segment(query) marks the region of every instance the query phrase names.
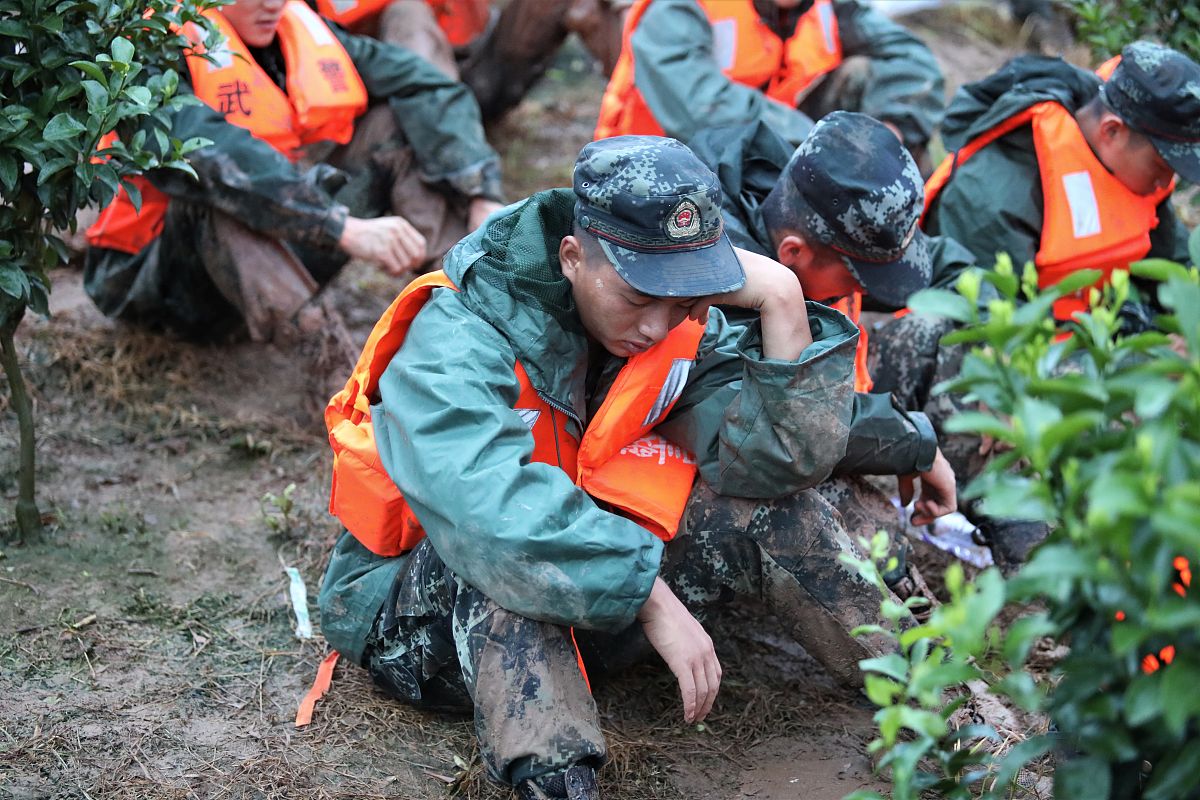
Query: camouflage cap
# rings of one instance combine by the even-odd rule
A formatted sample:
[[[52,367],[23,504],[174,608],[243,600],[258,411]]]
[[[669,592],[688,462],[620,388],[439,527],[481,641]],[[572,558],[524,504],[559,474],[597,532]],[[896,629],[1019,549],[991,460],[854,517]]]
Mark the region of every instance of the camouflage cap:
[[[720,186],[715,175],[689,149],[674,139],[651,136],[620,136],[589,143],[581,150],[574,169],[575,219],[579,226],[599,239],[602,248],[620,276],[640,293],[661,297],[697,297],[732,291],[742,286],[746,277],[723,227]]]
[[[1148,137],[1166,162],[1180,175],[1189,181],[1200,182],[1200,66],[1183,54],[1159,44],[1140,41],[1124,47],[1119,64],[1108,81],[1101,86],[1101,96],[1106,105],[1132,128]]]
[[[897,137],[880,122],[864,114],[840,111],[829,114],[817,123],[785,167],[784,200],[795,211],[806,238],[836,250],[868,295],[892,307],[903,307],[912,293],[930,285],[932,265],[926,239],[918,226],[924,203],[923,183],[917,165]]]

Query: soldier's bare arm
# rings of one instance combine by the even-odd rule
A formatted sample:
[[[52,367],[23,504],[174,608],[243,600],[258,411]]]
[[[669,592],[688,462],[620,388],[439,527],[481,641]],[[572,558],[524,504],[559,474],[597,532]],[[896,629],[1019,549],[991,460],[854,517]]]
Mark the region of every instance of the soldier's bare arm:
[[[735,248],[746,276],[744,285],[736,291],[707,298],[705,303],[693,307],[691,317],[700,320],[706,319],[709,306],[716,304],[732,305],[759,311],[762,334],[763,355],[767,358],[788,361],[795,361],[813,341],[806,308],[803,290],[793,272],[770,258],[748,251]]]

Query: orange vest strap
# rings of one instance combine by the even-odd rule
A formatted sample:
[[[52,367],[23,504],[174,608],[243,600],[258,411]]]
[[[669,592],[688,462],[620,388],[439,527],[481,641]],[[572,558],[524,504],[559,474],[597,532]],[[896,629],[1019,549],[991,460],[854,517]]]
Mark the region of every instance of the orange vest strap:
[[[1106,81],[1110,79],[1116,68],[1121,63],[1121,55],[1119,54],[1105,61],[1096,70],[1097,75]]]
[[[868,366],[869,344],[869,333],[860,321],[862,304],[862,293],[855,292],[835,302],[832,307],[844,313],[858,328],[860,335],[855,354],[855,391],[862,393],[870,392],[873,388],[873,380],[870,375]]]

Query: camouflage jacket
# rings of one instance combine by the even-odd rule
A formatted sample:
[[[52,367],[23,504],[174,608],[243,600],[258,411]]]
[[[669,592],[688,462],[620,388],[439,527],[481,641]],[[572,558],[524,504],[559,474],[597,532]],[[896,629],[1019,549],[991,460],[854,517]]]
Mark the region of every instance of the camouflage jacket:
[[[1018,266],[1032,260],[1040,247],[1043,223],[1044,201],[1031,128],[1027,125],[999,138],[957,168],[930,208],[922,225],[927,233],[948,235],[967,247],[981,266],[991,268],[998,253],[1008,253]],[[961,88],[949,106],[942,133],[946,148],[952,152],[1002,121],[1039,102],[1055,100],[1073,113],[1097,95],[1100,82],[1096,75],[1055,58],[1025,56],[1013,60],[992,76]],[[1168,198],[1158,208],[1159,225],[1152,231],[1150,257],[1163,257],[1187,263],[1187,232]]]
[[[799,111],[768,99],[761,91],[729,80],[722,72],[713,54],[713,30],[702,9],[692,0],[656,0],[647,9],[631,39],[636,65],[635,84],[666,134],[687,142],[704,127],[765,121],[795,145],[805,137],[813,121]],[[924,146],[939,123],[944,103],[944,82],[940,69],[928,47],[903,27],[859,0],[836,0],[834,5],[844,57],[865,56],[873,63],[860,111],[898,126],[907,146]]]
[[[183,108],[173,116],[172,135],[182,140],[200,136],[214,143],[189,156],[198,181],[173,170],[150,173],[151,182],[171,196],[216,207],[259,232],[290,241],[328,247],[337,245],[348,211],[317,181],[306,177],[279,152],[244,129],[227,123],[220,112],[202,103]],[[423,179],[466,198],[480,196],[501,200],[499,157],[486,141],[476,101],[464,85],[446,76],[412,52],[365,37],[353,36],[330,23],[331,30],[345,48],[364,83],[371,103],[387,102],[393,109],[401,131],[412,147]],[[277,42],[251,51],[262,67],[278,82],[282,81],[282,57]],[[180,65],[180,93],[190,91],[187,66]]]
[[[380,401],[371,410],[381,461],[418,516],[437,552],[454,573],[505,608],[537,620],[613,632],[632,624],[658,573],[664,543],[645,529],[598,506],[558,467],[532,462],[533,436],[514,409],[519,387],[513,370],[518,359],[538,392],[585,422],[598,407],[624,361],[591,349],[558,262],[558,243],[572,230],[574,195],[569,188],[546,191],[513,206],[455,246],[445,259],[447,275],[462,291],[439,289],[419,314],[380,383]],[[794,362],[763,358],[759,326],[735,327],[713,309],[681,398],[657,432],[695,453],[701,477],[720,493],[748,497],[778,497],[820,483],[843,457],[853,409],[852,371],[857,332],[843,314],[811,303],[808,311],[815,342]],[[374,557],[346,533],[333,550],[319,599],[326,640],[348,656],[360,660],[367,635],[405,558]]]

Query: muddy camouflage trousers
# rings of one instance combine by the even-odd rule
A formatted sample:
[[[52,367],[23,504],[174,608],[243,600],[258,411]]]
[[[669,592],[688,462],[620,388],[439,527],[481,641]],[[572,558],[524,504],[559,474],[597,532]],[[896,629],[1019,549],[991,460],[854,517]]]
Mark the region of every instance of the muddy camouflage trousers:
[[[616,634],[576,630],[523,617],[502,608],[452,573],[426,539],[410,555],[369,638],[364,661],[375,682],[388,694],[415,707],[473,710],[481,752],[490,775],[503,783],[542,782],[576,763],[601,764],[606,751],[595,704],[577,658],[582,656],[592,680],[654,654],[637,623]],[[666,546],[659,574],[702,624],[716,608],[739,596],[761,601],[802,645],[844,683],[860,684],[856,661],[886,651],[886,640],[852,638],[848,632],[858,625],[879,622],[880,597],[875,589],[839,561],[838,555],[855,551],[851,537],[876,529],[869,513],[856,514],[858,530],[848,531],[843,516],[824,495],[850,503],[873,492],[863,481],[831,481],[820,488],[769,501],[719,497],[699,481],[694,488],[678,535]],[[876,496],[870,507],[891,521],[897,517],[886,497]]]

